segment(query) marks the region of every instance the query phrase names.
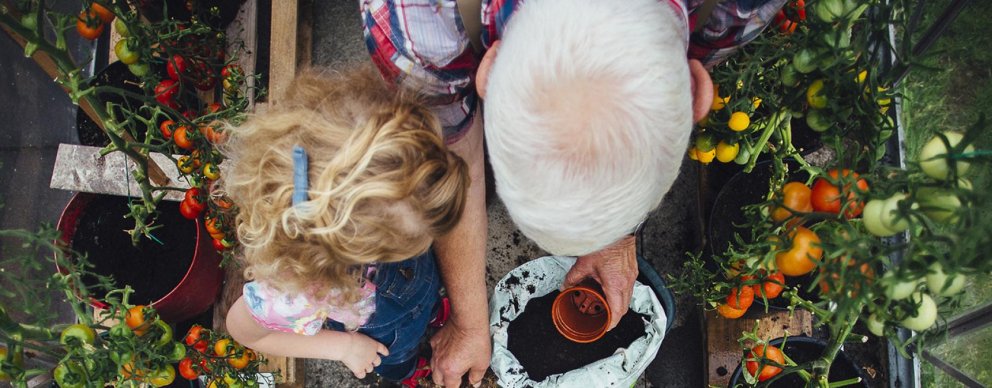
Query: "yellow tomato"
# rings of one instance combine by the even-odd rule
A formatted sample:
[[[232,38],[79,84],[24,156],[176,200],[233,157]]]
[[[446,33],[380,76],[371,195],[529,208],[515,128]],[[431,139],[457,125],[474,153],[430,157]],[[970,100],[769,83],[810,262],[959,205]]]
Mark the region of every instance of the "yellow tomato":
[[[739,143],[729,144],[721,140],[716,147],[716,153],[715,158],[721,162],[726,163],[733,161],[736,157],[739,151]]]
[[[806,92],[806,99],[810,107],[817,109],[825,108],[827,104],[827,97],[822,94],[824,86],[824,82],[822,79],[818,79],[809,86]]]
[[[717,152],[716,148],[713,148],[708,151],[698,151],[697,153],[698,161],[704,164],[708,164],[713,161],[715,157]]]
[[[753,97],[752,100],[753,107],[754,109],[758,109],[760,106],[762,102],[762,99],[758,97]]]
[[[729,101],[729,97],[720,97],[719,90],[718,86],[714,85],[714,92],[713,99],[711,107],[711,110],[716,111],[723,109]]]
[[[689,159],[696,161],[698,160],[698,150],[694,147],[690,147],[688,151],[688,155]]]
[[[750,123],[750,118],[746,113],[737,111],[733,113],[728,123],[728,127],[735,132],[739,132],[747,129]]]

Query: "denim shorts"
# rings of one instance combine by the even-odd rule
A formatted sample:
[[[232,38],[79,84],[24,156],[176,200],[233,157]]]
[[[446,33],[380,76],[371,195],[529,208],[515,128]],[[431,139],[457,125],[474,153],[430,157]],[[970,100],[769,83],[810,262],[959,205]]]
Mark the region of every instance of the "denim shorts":
[[[377,264],[373,280],[376,286],[376,310],[365,324],[357,330],[387,346],[389,353],[374,370],[382,377],[390,380],[399,381],[411,376],[416,365],[418,345],[426,333],[428,324],[435,315],[441,283],[433,250],[429,249],[426,253],[403,261],[393,263]],[[328,329],[342,331],[343,324],[329,319],[325,324]]]

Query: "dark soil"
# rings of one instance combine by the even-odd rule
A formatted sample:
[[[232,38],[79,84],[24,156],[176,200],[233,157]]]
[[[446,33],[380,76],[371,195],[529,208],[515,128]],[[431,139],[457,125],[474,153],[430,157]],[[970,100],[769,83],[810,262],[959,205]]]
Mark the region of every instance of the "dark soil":
[[[508,348],[519,361],[531,380],[540,382],[549,376],[573,370],[610,356],[619,348],[626,347],[645,334],[643,322],[649,317],[632,311],[628,312],[620,321],[617,327],[605,334],[601,339],[586,345],[573,342],[560,335],[551,320],[551,306],[559,292],[555,291],[547,295],[529,300],[524,310],[508,327]]]
[[[177,202],[163,201],[158,205],[159,214],[156,223],[163,226],[152,233],[162,244],[142,237],[138,246],[133,246],[127,230],[134,228],[134,220],[123,217],[128,211],[128,198],[116,196],[96,196],[80,216],[76,230],[71,242],[73,249],[82,254],[86,254],[89,261],[94,265],[93,272],[114,277],[116,287],[122,288],[129,284],[135,291],[128,301],[133,304],[149,304],[165,296],[182,280],[192,261],[196,244],[196,230],[194,222],[180,216]],[[84,279],[85,284],[92,285],[95,279]]]

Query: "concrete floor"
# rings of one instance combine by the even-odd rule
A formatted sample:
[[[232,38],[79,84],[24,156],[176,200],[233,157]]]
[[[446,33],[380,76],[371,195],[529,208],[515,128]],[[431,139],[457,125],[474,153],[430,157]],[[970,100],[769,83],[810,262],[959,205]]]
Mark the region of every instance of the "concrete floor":
[[[696,249],[699,241],[698,183],[699,179],[699,163],[685,163],[672,191],[668,193],[660,208],[651,214],[646,224],[641,241],[644,256],[660,274],[678,276],[687,251]],[[677,301],[678,314],[671,332],[667,336],[658,355],[640,382],[640,386],[678,387],[703,386],[703,360],[705,348],[699,311],[694,301],[687,297],[679,297]],[[314,32],[313,65],[320,67],[331,67],[368,60],[368,55],[361,33],[361,18],[354,1],[315,1],[308,5],[313,7]],[[487,286],[491,291],[499,279],[512,269],[528,260],[546,255],[543,251],[518,231],[499,199],[493,196],[488,210],[489,234],[487,261]],[[306,379],[308,387],[368,387],[370,383],[357,380],[339,363],[314,360],[306,360]]]

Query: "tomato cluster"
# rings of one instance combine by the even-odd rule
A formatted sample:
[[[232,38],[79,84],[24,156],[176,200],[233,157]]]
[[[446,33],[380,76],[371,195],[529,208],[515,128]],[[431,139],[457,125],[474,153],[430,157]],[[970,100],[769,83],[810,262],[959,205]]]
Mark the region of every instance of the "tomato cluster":
[[[201,375],[207,376],[210,386],[240,387],[256,385],[255,378],[259,365],[265,361],[254,351],[239,344],[227,335],[214,332],[195,324],[187,333],[183,342],[191,349],[187,356],[179,362],[179,372],[182,377],[188,380],[198,379]]]
[[[751,117],[761,105],[762,100],[757,97],[731,100],[730,96],[721,95],[719,85],[715,85],[710,114],[697,124],[698,130],[688,151],[689,159],[698,161],[703,164],[708,164],[715,160],[724,163],[746,164],[751,153],[750,147],[741,144],[740,139],[752,131]]]

